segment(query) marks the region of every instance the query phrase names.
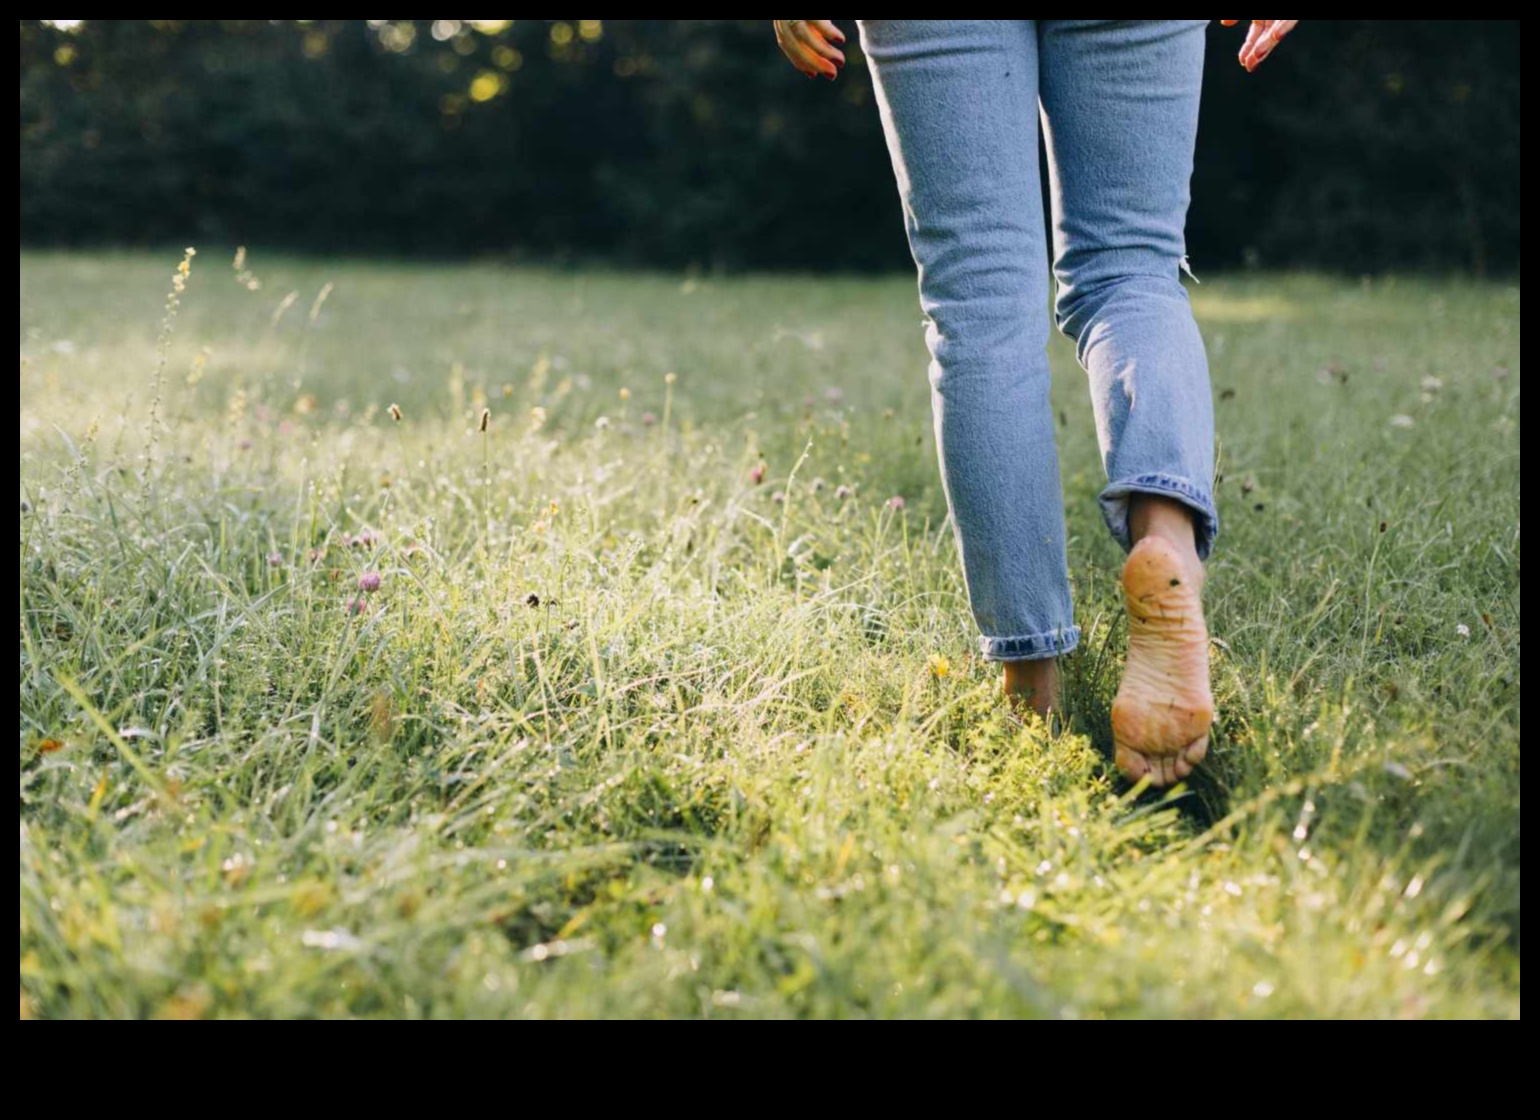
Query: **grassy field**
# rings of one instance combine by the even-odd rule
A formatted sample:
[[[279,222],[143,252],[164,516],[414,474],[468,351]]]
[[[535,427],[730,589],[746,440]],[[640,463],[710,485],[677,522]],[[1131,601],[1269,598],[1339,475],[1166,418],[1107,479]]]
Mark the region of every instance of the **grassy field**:
[[[1162,798],[1122,786],[1105,756],[1124,635],[1114,578],[1120,558],[1094,507],[1101,478],[1087,397],[1067,346],[1054,342],[1063,472],[1083,646],[1069,664],[1072,727],[1060,733],[1010,720],[990,666],[978,660],[933,459],[919,314],[909,278],[738,280],[253,259],[244,276],[211,249],[197,256],[170,333],[163,319],[176,256],[20,256],[20,1018],[125,1017],[1518,1017],[1520,1001],[1520,300],[1517,286],[1213,277],[1193,292],[1212,356],[1221,444],[1221,537],[1209,577],[1219,728],[1202,780]]]

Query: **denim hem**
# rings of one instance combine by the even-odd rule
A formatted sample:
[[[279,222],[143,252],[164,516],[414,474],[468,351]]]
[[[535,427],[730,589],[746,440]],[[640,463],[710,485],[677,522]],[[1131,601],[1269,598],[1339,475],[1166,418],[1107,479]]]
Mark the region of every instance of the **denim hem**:
[[[1207,559],[1218,531],[1218,513],[1209,492],[1180,477],[1158,473],[1150,473],[1118,480],[1109,484],[1098,496],[1104,519],[1110,532],[1126,551],[1132,547],[1128,521],[1130,495],[1137,493],[1153,494],[1178,499],[1199,515],[1195,520],[1196,549],[1200,559]]]
[[[1027,635],[1004,637],[981,636],[979,640],[980,649],[985,659],[999,661],[1028,660],[1056,657],[1076,648],[1080,638],[1080,628],[1073,626]]]

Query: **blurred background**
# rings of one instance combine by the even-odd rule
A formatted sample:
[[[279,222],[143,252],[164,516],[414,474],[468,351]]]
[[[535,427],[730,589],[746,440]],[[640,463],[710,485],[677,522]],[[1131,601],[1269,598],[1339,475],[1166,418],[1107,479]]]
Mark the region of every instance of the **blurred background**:
[[[779,56],[768,21],[428,20],[21,20],[21,246],[156,245],[216,241],[306,252],[485,257],[713,269],[883,269],[909,266],[888,160],[859,50],[836,85],[804,80]],[[1403,267],[1484,275],[1519,269],[1519,20],[1509,20],[1308,21],[1256,76],[1235,64],[1240,32],[1213,25],[1188,244],[1196,269],[1305,266],[1352,273]]]

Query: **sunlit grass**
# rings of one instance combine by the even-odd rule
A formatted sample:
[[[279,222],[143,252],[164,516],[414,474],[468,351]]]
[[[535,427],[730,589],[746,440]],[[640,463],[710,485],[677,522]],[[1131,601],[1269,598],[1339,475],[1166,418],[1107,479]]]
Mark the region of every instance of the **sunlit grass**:
[[[1013,723],[977,657],[935,472],[918,316],[910,280],[714,280],[635,276],[229,259],[204,246],[178,309],[152,430],[157,334],[176,257],[21,256],[20,984],[22,1017],[496,1016],[1517,1016],[1519,1012],[1519,299],[1516,287],[1205,277],[1198,305],[1212,354],[1222,442],[1222,537],[1210,580],[1221,724],[1204,781],[1167,800],[1130,796],[1103,758],[1123,634],[1112,582],[1118,557],[1094,509],[1100,473],[1081,377],[1056,341],[1061,446],[1083,649],[1069,664],[1074,726],[1062,735]]]

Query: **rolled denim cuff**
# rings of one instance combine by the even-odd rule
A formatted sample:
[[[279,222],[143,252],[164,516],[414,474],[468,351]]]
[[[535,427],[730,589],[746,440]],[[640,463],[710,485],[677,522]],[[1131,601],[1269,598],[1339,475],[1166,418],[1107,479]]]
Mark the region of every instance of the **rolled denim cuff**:
[[[1072,626],[1032,634],[1002,637],[981,636],[979,640],[981,652],[986,659],[997,661],[1031,660],[1057,657],[1074,649],[1080,640],[1080,628]]]

